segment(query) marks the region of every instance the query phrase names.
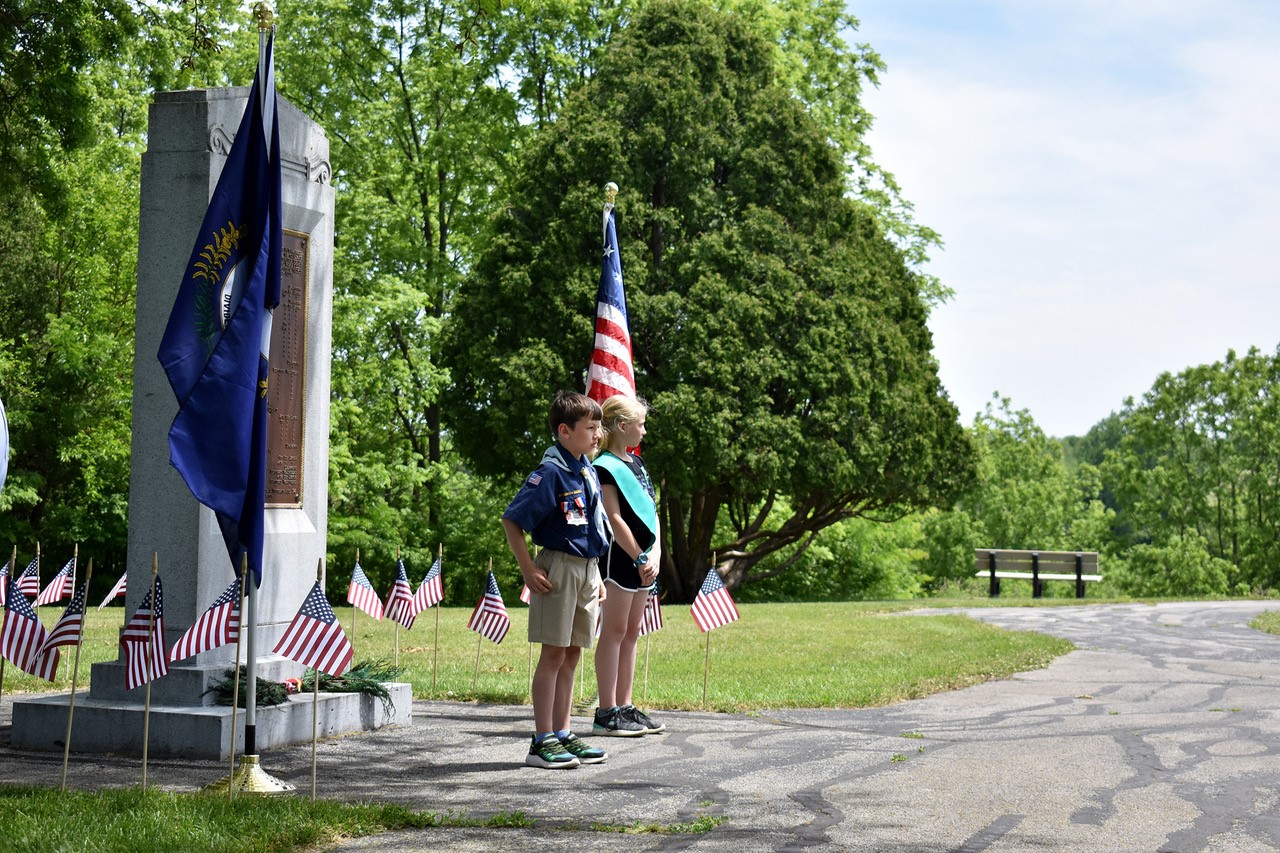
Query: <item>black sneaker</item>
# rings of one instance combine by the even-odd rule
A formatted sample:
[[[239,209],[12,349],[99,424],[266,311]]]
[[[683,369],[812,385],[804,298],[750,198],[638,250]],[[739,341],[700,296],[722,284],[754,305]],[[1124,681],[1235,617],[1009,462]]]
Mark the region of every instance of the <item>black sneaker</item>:
[[[584,741],[570,732],[565,738],[560,739],[562,747],[571,754],[577,757],[581,765],[603,763],[608,757],[607,752],[599,748],[590,746]]]
[[[622,737],[633,737],[642,736],[645,732],[644,728],[628,718],[624,717],[620,708],[615,707],[611,709],[597,709],[594,715],[593,726],[593,733],[598,735]]]
[[[642,711],[633,705],[629,705],[621,707],[621,714],[625,717],[638,725],[643,729],[645,734],[653,734],[665,731],[665,725],[655,721]]]
[[[549,769],[566,769],[578,767],[581,762],[579,758],[565,749],[559,739],[552,735],[539,742],[534,738],[525,761],[526,765]]]

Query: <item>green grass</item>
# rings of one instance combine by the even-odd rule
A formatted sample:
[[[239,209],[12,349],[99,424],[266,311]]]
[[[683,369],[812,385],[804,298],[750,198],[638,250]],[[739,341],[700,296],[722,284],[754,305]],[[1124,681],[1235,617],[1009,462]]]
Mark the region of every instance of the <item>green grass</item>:
[[[1029,632],[1009,632],[960,615],[912,616],[901,612],[928,602],[740,604],[741,620],[711,632],[706,703],[702,698],[708,636],[694,626],[687,605],[664,606],[665,628],[639,641],[635,696],[650,708],[752,711],[792,707],[870,707],[916,698],[1043,666],[1072,647],[1068,642]],[[436,652],[436,609],[421,614],[412,630],[399,629],[399,664],[416,697],[520,704],[527,703],[531,646],[525,641],[528,610],[517,602],[510,607],[513,628],[499,646],[466,629],[470,608],[443,608],[439,614],[439,648]],[[79,689],[86,689],[91,662],[116,659],[123,610],[115,607],[89,613],[80,664]],[[353,633],[351,608],[336,609],[356,648],[356,660],[395,659],[396,625],[357,614]],[[69,689],[72,655],[64,655],[54,686],[6,666],[4,693]],[[586,702],[595,693],[592,657],[587,652],[578,699]],[[58,613],[45,607],[41,618],[51,625]]]
[[[1274,610],[1261,613],[1250,622],[1250,627],[1269,633],[1280,635],[1280,610]]]
[[[0,809],[5,816],[5,849],[13,851],[237,851],[271,851],[314,848],[352,837],[396,829],[454,826],[527,826],[533,823],[521,814],[500,814],[481,822],[455,815],[413,811],[398,805],[354,805],[292,797],[270,798],[241,798],[235,802],[211,795],[181,795],[135,789],[118,789],[95,792],[66,792],[30,787],[0,786]]]

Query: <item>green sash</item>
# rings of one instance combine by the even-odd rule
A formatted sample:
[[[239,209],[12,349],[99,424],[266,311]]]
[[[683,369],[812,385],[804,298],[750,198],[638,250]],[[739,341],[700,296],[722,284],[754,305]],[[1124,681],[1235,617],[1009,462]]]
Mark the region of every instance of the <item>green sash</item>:
[[[648,552],[657,541],[657,515],[655,503],[623,460],[608,451],[604,451],[592,462],[595,466],[604,468],[612,474],[621,495],[646,529],[642,537],[637,531],[632,531],[644,551]]]

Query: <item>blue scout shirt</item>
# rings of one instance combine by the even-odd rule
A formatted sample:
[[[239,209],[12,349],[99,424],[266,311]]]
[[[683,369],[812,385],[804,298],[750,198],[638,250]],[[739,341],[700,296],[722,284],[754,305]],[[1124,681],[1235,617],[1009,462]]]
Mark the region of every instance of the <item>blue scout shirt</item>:
[[[576,459],[559,442],[545,451],[540,465],[529,477],[504,512],[503,519],[509,519],[531,534],[533,541],[541,547],[587,558],[604,556],[611,534],[601,502],[599,481],[591,464],[586,458]]]

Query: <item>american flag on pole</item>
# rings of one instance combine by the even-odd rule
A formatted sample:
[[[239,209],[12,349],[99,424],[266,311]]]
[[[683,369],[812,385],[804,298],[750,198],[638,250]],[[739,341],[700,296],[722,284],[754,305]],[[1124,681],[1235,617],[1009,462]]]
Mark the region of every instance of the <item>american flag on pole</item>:
[[[75,560],[73,556],[59,571],[39,595],[36,601],[36,606],[43,606],[61,601],[70,590],[73,582],[72,575],[75,565]]]
[[[468,623],[468,628],[479,633],[496,644],[500,644],[509,630],[510,620],[494,575],[491,569],[488,574],[486,590],[473,611]]]
[[[439,556],[433,563],[414,595],[414,606],[419,613],[440,602],[443,598],[441,568],[441,560]]]
[[[42,654],[51,651],[56,655],[56,647],[77,645],[81,642],[88,583],[86,582],[73,596],[60,619],[48,633],[41,650]]]
[[[168,662],[179,661],[238,640],[241,620],[241,601],[243,594],[241,580],[238,576],[183,635],[169,652]]]
[[[642,636],[661,629],[664,625],[660,605],[657,586],[656,583],[649,593],[642,616],[638,636]]]
[[[636,393],[630,333],[612,203],[606,203],[604,211],[604,251],[597,299],[594,344],[586,386],[586,395],[595,401],[603,401],[612,396],[623,395],[634,398]]]
[[[168,664],[163,638],[163,599],[160,577],[156,575],[154,589],[155,596],[154,622],[152,618],[152,590],[148,591],[139,607],[127,622],[119,642],[126,652],[125,687],[131,690],[168,674]]]
[[[694,621],[704,633],[721,626],[735,621],[739,618],[739,614],[714,565],[709,571],[692,605],[691,610]]]
[[[397,560],[397,577],[386,604],[385,613],[387,618],[396,622],[407,629],[411,628],[418,612],[413,594],[402,558]]]
[[[325,596],[319,582],[315,582],[299,611],[272,652],[280,654],[303,665],[336,677],[342,675],[350,666],[353,656],[353,649]]]
[[[114,600],[125,595],[127,588],[127,570],[120,578],[100,604],[97,609],[101,610],[109,603]]]
[[[8,583],[10,568],[10,563],[5,563],[0,566],[0,609],[4,608],[7,600],[8,590]]]
[[[39,558],[37,557],[30,562],[17,580],[17,587],[19,591],[28,596],[35,596],[40,590],[39,577],[38,570]]]
[[[354,567],[347,597],[347,601],[376,620],[381,620],[383,616],[383,605],[367,576],[357,560]]]
[[[59,656],[56,651],[47,655],[40,655],[47,637],[46,632],[31,604],[26,597],[18,592],[16,582],[11,578],[6,578],[8,586],[7,603],[3,627],[0,631],[0,654],[24,672],[52,682],[56,671]]]

